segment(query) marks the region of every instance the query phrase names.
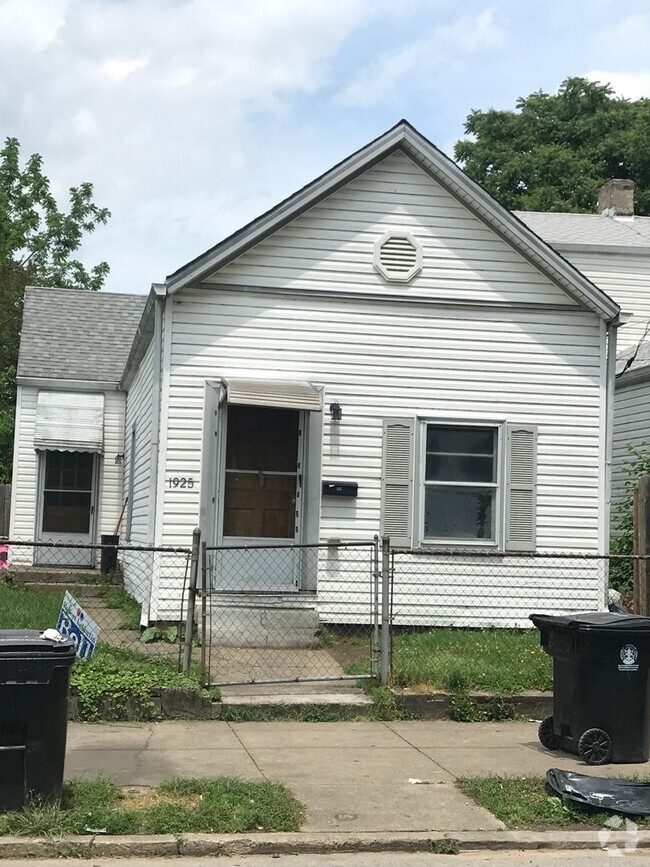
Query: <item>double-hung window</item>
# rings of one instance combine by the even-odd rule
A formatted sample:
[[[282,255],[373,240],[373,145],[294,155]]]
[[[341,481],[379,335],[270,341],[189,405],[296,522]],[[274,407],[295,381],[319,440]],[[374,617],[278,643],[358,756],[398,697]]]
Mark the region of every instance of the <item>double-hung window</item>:
[[[463,426],[426,423],[424,427],[424,468],[422,482],[421,539],[425,542],[475,543],[492,544],[498,542],[498,501],[499,497],[498,470],[499,429],[495,426]]]
[[[413,417],[386,418],[383,423],[381,498],[381,533],[390,537],[394,547],[490,546],[505,551],[534,551],[536,547],[536,530],[537,428],[534,424],[505,421],[500,423],[482,422],[460,424]]]

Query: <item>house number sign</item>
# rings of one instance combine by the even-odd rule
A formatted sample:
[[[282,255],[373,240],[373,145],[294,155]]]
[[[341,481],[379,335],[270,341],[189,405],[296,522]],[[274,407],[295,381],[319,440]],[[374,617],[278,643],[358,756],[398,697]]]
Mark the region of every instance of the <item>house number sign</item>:
[[[177,476],[167,478],[167,484],[170,489],[182,489],[186,488],[190,489],[194,487],[195,483],[193,477]]]

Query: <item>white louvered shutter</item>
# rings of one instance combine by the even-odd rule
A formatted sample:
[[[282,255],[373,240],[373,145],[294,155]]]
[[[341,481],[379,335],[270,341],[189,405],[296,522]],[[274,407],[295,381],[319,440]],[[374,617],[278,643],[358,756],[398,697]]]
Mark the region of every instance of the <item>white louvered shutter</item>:
[[[506,510],[505,549],[511,551],[534,551],[536,546],[536,498],[537,476],[537,426],[508,424],[506,430]]]
[[[393,545],[399,547],[412,547],[412,504],[414,452],[414,419],[396,419],[384,419],[383,436],[381,502],[381,535],[389,535]]]

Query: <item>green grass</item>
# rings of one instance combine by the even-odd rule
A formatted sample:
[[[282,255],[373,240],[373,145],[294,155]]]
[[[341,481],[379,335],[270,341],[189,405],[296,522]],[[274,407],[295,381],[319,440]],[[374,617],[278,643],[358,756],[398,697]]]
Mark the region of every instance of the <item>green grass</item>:
[[[458,779],[457,785],[463,793],[488,810],[510,829],[545,829],[580,825],[588,827],[602,827],[613,814],[578,810],[566,804],[548,789],[544,777],[530,776],[515,778],[503,778],[496,776]],[[650,828],[650,817],[639,819],[640,827]]]
[[[0,581],[0,629],[36,629],[43,630],[47,628],[56,626],[64,593],[63,588],[60,593],[40,592],[33,592],[20,587],[12,586]]]
[[[125,617],[119,627],[120,629],[131,630],[139,630],[141,613],[141,606],[122,586],[112,586],[108,585],[102,592],[103,599],[107,607],[113,609],[118,609],[124,612]]]
[[[538,630],[489,629],[485,630],[467,630],[447,628],[436,628],[425,631],[394,634],[392,646],[392,686],[416,689],[473,689],[498,694],[516,693],[522,690],[550,690],[552,686],[552,660],[541,648]],[[356,674],[364,673],[363,663],[351,663],[346,666],[347,673]]]
[[[205,780],[191,779],[171,780],[134,798],[126,797],[114,782],[101,778],[85,781],[77,780],[65,784],[60,805],[34,803],[26,807],[24,811],[0,814],[0,835],[35,836],[53,837],[67,834],[84,835],[96,833],[121,834],[179,834],[195,832],[222,833],[237,833],[249,831],[294,831],[299,829],[304,809],[284,785],[267,782],[248,782],[226,777]]]
[[[190,673],[185,675],[178,672],[176,660],[160,660],[140,652],[109,646],[100,642],[91,660],[77,661],[71,671],[71,684],[78,692],[81,719],[85,721],[119,721],[127,719],[151,720],[156,718],[157,711],[150,697],[151,688],[178,687],[193,690],[200,690],[199,676],[196,663],[192,665]],[[56,625],[64,593],[36,592],[0,583],[0,629],[44,629]],[[127,618],[135,619],[135,609],[138,608],[136,628],[139,624],[139,606],[122,588],[110,587],[105,590],[105,598],[127,613]],[[43,821],[47,821],[47,807],[43,807]],[[219,695],[215,690],[213,698]]]

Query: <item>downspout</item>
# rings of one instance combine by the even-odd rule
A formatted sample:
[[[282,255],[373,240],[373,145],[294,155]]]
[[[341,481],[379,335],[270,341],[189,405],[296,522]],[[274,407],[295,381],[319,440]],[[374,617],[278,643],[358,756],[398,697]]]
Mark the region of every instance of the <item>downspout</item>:
[[[165,286],[160,284],[153,284],[152,288],[155,294],[152,371],[152,391],[151,436],[149,462],[150,470],[148,497],[149,502],[148,511],[147,539],[149,545],[155,545],[155,533],[157,510],[157,494],[160,436],[161,379],[162,357],[163,322],[163,307],[165,302],[166,290]],[[150,569],[147,605],[142,607],[141,620],[141,626],[148,626],[150,610],[152,585],[155,569]],[[152,561],[156,556],[155,551],[152,555]]]
[[[604,534],[605,544],[603,553],[609,554],[609,541],[611,529],[610,523],[611,519],[612,467],[614,419],[615,383],[616,365],[617,329],[623,323],[617,318],[607,323],[607,346],[605,432],[606,439],[605,456],[605,471],[604,488],[605,498],[604,519],[605,523]]]

